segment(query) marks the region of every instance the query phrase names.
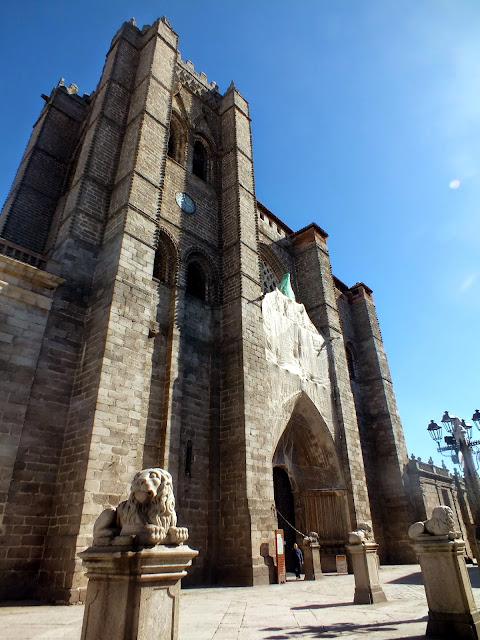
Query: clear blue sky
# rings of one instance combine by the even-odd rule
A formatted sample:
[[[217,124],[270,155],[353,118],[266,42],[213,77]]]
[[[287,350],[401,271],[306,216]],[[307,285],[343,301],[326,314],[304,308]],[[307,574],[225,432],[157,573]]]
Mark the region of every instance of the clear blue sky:
[[[360,280],[372,287],[409,452],[441,462],[425,429],[431,417],[439,421],[444,409],[468,419],[480,404],[480,351],[478,338],[480,307],[480,4],[479,0],[298,0],[296,4],[282,0],[174,0],[163,1],[88,0],[26,1],[3,4],[0,46],[2,93],[0,128],[1,149],[0,198],[4,202],[33,125],[43,103],[39,94],[48,93],[61,76],[79,86],[81,94],[95,89],[111,39],[121,23],[135,16],[140,27],[165,14],[180,37],[182,58],[189,59],[224,91],[232,79],[250,104],[252,120],[257,198],[295,230],[314,220],[329,233],[329,246],[334,273],[349,286]]]

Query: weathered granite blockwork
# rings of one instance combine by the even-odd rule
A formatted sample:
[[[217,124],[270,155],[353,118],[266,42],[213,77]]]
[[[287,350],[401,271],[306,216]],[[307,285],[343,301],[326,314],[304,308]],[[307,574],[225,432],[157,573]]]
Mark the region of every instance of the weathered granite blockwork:
[[[36,267],[16,262],[7,289],[21,294],[8,297],[9,312],[0,309],[5,325],[0,336],[8,378],[4,391],[4,463],[1,490],[4,544],[0,552],[10,597],[38,595],[72,603],[84,599],[86,580],[77,554],[91,543],[92,523],[104,508],[118,503],[131,475],[143,467],[162,467],[171,473],[177,489],[178,511],[200,553],[187,580],[192,583],[267,584],[274,576],[274,530],[278,525],[273,468],[284,475],[284,488],[292,502],[291,522],[306,533],[319,530],[323,561],[328,569],[358,522],[371,521],[383,558],[400,560],[408,525],[405,445],[370,290],[362,284],[348,288],[332,276],[325,232],[315,222],[296,233],[256,200],[249,107],[233,83],[222,96],[217,87],[178,54],[177,36],[165,18],[141,29],[129,21],[114,36],[99,83],[92,95],[79,97],[74,87],[57,87],[46,101],[0,219],[5,239],[0,247]],[[264,279],[277,283],[289,271],[297,302],[289,300],[283,313],[302,318],[300,324],[273,338],[264,316]],[[267,357],[269,340],[278,338],[290,355],[294,368]],[[321,344],[311,371],[304,369],[313,346]],[[43,300],[49,309],[27,300]]]
[[[42,464],[34,459],[19,459],[19,449],[22,439],[27,408],[47,322],[55,290],[62,282],[61,278],[31,266],[0,255],[0,357],[2,373],[0,384],[1,407],[0,412],[1,465],[0,478],[0,569],[2,573],[0,597],[9,597],[11,588],[21,589],[35,580],[44,546],[44,536],[38,534],[29,516],[29,503],[36,501],[38,515],[42,517],[44,527],[47,519],[43,510],[49,501],[49,492],[54,490],[49,477],[42,474]],[[42,433],[46,445],[50,434]],[[16,509],[11,508],[12,499],[16,504]]]

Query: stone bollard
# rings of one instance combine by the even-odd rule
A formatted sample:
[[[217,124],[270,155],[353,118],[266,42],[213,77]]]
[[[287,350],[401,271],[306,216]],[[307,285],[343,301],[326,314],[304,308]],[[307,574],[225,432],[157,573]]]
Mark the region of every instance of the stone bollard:
[[[413,540],[412,545],[420,564],[429,609],[426,636],[478,640],[480,636],[480,614],[475,603],[464,557],[465,551],[465,542],[458,537],[458,533],[454,531],[454,522],[452,510],[446,506],[439,506],[434,509],[430,520],[414,523],[410,528],[408,534]]]
[[[171,474],[159,468],[143,470],[135,476],[132,483],[130,497],[115,509],[106,509],[98,518],[95,524],[93,545],[80,554],[87,571],[88,585],[81,640],[104,640],[108,638],[120,638],[124,640],[177,640],[181,580],[186,574],[186,569],[198,552],[183,544],[189,536],[186,528],[176,526],[176,516]]]
[[[375,604],[387,600],[384,592],[380,584],[378,570],[379,563],[377,553],[378,546],[371,538],[372,528],[366,523],[361,523],[358,530],[354,531],[349,534],[349,543],[346,547],[352,561],[355,583],[354,604]]]
[[[309,536],[304,538],[303,543],[303,547],[305,580],[318,580],[324,577],[321,568],[320,551],[320,545],[318,541],[318,534],[315,532],[311,532]]]

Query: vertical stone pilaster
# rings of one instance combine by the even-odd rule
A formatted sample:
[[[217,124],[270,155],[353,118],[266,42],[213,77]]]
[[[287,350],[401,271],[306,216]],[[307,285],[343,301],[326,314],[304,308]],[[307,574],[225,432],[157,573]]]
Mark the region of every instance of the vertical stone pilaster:
[[[142,37],[138,44],[138,60],[124,138],[111,198],[107,223],[92,296],[91,329],[99,335],[102,358],[99,362],[98,380],[89,437],[96,448],[88,455],[85,473],[85,493],[81,497],[82,503],[76,550],[87,545],[92,521],[98,513],[98,502],[105,504],[122,493],[126,478],[141,467],[147,415],[153,345],[149,338],[150,323],[155,321],[152,275],[155,249],[156,218],[162,194],[175,63],[177,36],[163,20],[158,20]],[[84,581],[77,563],[77,574],[71,590],[83,589]],[[94,347],[94,339],[88,342]]]
[[[292,235],[292,244],[295,256],[299,293],[299,300],[303,302],[310,318],[317,328],[325,337],[330,344],[330,359],[333,399],[337,422],[332,433],[344,471],[348,490],[351,524],[354,529],[356,522],[371,519],[368,495],[364,480],[365,474],[360,440],[354,402],[349,382],[348,371],[332,274],[326,241],[327,234],[316,225],[313,224]]]
[[[68,424],[68,416],[78,361],[89,364],[89,394],[96,383],[91,361],[86,360],[86,348],[82,348],[88,301],[95,269],[97,252],[101,241],[120,147],[125,115],[116,90],[128,83],[128,72],[136,51],[133,40],[137,31],[132,25],[124,25],[112,44],[98,91],[89,107],[88,116],[84,121],[77,156],[69,158],[70,188],[58,203],[49,234],[49,254],[55,258],[47,263],[47,271],[56,271],[65,281],[55,293],[46,328],[18,449],[18,461],[15,469],[5,516],[30,534],[33,545],[28,557],[22,552],[16,560],[20,574],[25,569],[26,580],[17,579],[12,597],[30,597],[34,592],[40,568],[42,576],[49,575],[59,590],[68,589],[75,563],[70,537],[79,518],[78,497],[84,489],[84,462],[89,443],[82,425],[75,419]],[[46,128],[39,133],[38,140],[48,131],[51,149],[62,149],[62,131]],[[52,98],[54,107],[59,98],[75,102],[79,99],[59,87]],[[89,418],[89,398],[87,392],[81,401],[84,417]],[[75,129],[63,133],[76,145]],[[33,490],[33,479],[43,487],[40,493]],[[64,504],[69,491],[72,497],[70,504]],[[91,347],[93,353],[99,347],[97,343]],[[62,597],[53,589],[52,597]],[[47,531],[51,534],[44,548]]]
[[[409,513],[407,491],[403,481],[408,457],[401,423],[396,404],[391,378],[371,292],[365,285],[359,283],[352,288],[352,314],[354,319],[357,341],[359,374],[358,378],[361,400],[364,412],[362,428],[373,445],[373,450],[368,453],[373,469],[374,478],[368,477],[370,485],[377,487],[378,501],[382,514],[383,528],[388,560],[392,562],[412,561],[411,550],[406,537],[406,533],[411,517]]]
[[[232,85],[225,95],[221,106],[223,154],[222,163],[222,193],[221,214],[223,249],[222,255],[223,263],[222,363],[221,422],[220,447],[221,501],[222,581],[247,585],[269,582],[268,569],[260,555],[260,545],[276,527],[270,510],[265,511],[265,500],[273,495],[271,461],[266,460],[260,439],[250,437],[251,430],[261,434],[261,426],[264,416],[257,388],[262,376],[261,364],[264,356],[264,348],[259,330],[262,322],[260,302],[262,293],[259,279],[258,236],[248,104]],[[262,484],[257,481],[259,477],[265,480]]]
[[[133,24],[127,23],[114,38],[99,85],[92,115],[99,120],[86,134],[86,141],[91,139],[90,150],[83,158],[81,153],[77,170],[82,179],[66,236],[60,227],[55,256],[62,247],[82,247],[79,237],[97,228],[95,235],[102,244],[97,259],[83,340],[83,349],[77,370],[59,473],[54,515],[50,527],[50,540],[60,541],[60,550],[47,544],[43,573],[45,581],[55,574],[54,598],[75,600],[83,595],[85,582],[76,553],[88,544],[90,524],[98,514],[98,504],[105,504],[121,495],[127,477],[140,465],[147,411],[151,346],[148,342],[150,321],[156,319],[152,305],[152,276],[157,209],[162,188],[171,90],[176,52],[176,36],[161,19],[142,35]],[[103,172],[109,188],[106,199],[99,195]],[[96,214],[95,205],[107,207],[103,220]]]

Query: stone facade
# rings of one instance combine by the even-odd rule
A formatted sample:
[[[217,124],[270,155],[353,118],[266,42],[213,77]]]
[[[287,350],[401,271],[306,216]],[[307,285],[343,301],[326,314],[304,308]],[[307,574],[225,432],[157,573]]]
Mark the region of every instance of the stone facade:
[[[464,481],[457,474],[453,475],[446,469],[413,458],[408,462],[406,478],[408,482],[412,516],[415,521],[424,521],[430,518],[434,509],[440,505],[450,507],[452,511],[455,525],[455,531],[459,531],[466,544],[466,553],[469,558],[478,557],[475,527],[468,499]]]
[[[72,603],[84,597],[85,579],[77,554],[91,543],[92,522],[106,506],[117,504],[130,477],[143,467],[163,467],[173,474],[180,520],[191,529],[191,545],[200,551],[190,575],[193,582],[248,585],[268,583],[274,548],[273,532],[279,525],[292,533],[273,507],[287,504],[286,518],[302,532],[318,531],[326,569],[359,522],[371,522],[382,560],[399,562],[413,559],[405,537],[411,518],[404,473],[407,453],[370,288],[360,282],[349,288],[332,275],[325,233],[315,222],[295,233],[255,199],[249,105],[232,83],[224,95],[178,53],[177,37],[165,17],[141,30],[132,22],[124,24],[114,37],[95,93],[79,96],[75,85],[58,85],[46,99],[0,219],[0,246],[8,306],[2,306],[2,358],[8,370],[1,421],[3,469],[0,561],[2,597],[41,596]],[[308,313],[301,338],[318,345],[318,370],[305,371],[301,342],[294,342],[295,325],[287,336],[298,371],[268,359],[266,327],[263,304],[286,271],[290,273],[297,302],[289,301],[288,313]]]

